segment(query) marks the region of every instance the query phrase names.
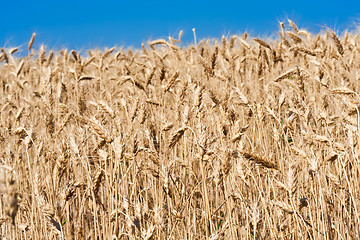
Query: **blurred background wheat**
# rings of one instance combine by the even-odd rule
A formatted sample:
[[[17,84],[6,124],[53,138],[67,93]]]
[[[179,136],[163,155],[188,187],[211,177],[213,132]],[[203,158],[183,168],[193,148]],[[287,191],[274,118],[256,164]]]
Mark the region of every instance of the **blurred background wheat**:
[[[43,45],[38,49],[33,49],[36,34],[31,37],[25,56],[17,56],[18,48],[1,48],[0,87],[0,236],[5,239],[359,239],[359,136],[360,38],[356,33],[345,32],[341,37],[329,28],[323,34],[313,35],[290,22],[280,24],[279,39],[268,41],[248,37],[247,33],[217,40],[205,39],[190,45],[181,46],[181,32],[177,38],[161,39],[150,42],[138,51],[118,49],[90,50],[86,53],[64,49],[58,52],[49,51]]]

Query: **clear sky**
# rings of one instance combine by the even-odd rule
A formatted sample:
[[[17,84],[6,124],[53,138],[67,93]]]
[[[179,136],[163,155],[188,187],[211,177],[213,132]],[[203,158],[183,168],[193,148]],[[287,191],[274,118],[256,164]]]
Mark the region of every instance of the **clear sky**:
[[[170,35],[176,37],[180,30],[184,30],[184,42],[193,42],[192,28],[196,28],[197,38],[218,38],[222,35],[242,34],[245,30],[254,36],[269,36],[277,33],[279,28],[278,21],[284,21],[288,18],[294,21],[299,27],[303,27],[312,32],[319,32],[325,25],[341,33],[345,28],[356,29],[356,25],[360,23],[360,1],[318,1],[314,0],[292,1],[265,1],[261,0],[233,1],[206,1],[202,0],[184,1],[171,0],[167,1],[124,1],[62,0],[32,1],[0,0],[1,11],[0,32],[0,47],[26,46],[33,32],[37,33],[35,47],[42,43],[50,48],[55,49],[64,47],[78,50],[97,47],[107,47],[118,46],[140,48],[142,43],[152,39],[166,38]]]

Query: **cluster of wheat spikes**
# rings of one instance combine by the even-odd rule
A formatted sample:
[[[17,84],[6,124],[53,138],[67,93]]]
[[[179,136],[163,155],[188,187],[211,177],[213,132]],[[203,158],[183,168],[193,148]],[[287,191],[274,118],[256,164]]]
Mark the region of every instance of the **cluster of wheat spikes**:
[[[89,51],[86,56],[75,51],[48,52],[43,45],[39,50],[33,50],[34,34],[28,46],[28,56],[16,56],[17,48],[7,49],[1,48],[0,86],[0,234],[2,239],[246,239],[360,239],[360,181],[359,177],[360,131],[360,96],[360,36],[347,32],[341,37],[329,29],[316,36],[296,27],[290,20],[288,25],[280,24],[279,39],[266,42],[259,39],[249,39],[246,34],[218,40],[204,40],[192,45],[182,46],[181,37],[155,40],[137,52],[113,48],[103,51]]]

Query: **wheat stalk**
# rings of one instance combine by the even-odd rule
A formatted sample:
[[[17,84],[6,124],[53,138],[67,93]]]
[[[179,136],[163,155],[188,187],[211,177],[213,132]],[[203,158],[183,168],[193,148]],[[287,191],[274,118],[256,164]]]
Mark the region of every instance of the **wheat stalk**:
[[[242,151],[238,151],[243,155],[243,157],[250,161],[255,162],[255,163],[265,167],[267,168],[274,169],[278,169],[277,165],[274,163],[266,159],[256,155],[252,153]]]
[[[256,42],[262,46],[269,49],[269,50],[273,50],[272,49],[269,44],[262,40],[255,38],[254,39],[255,43]]]
[[[293,29],[295,33],[298,33],[299,32],[298,28],[294,22],[289,19],[288,20],[288,21],[290,25]]]
[[[33,45],[36,35],[36,33],[33,33],[31,38],[28,44],[28,51],[30,51]]]
[[[174,135],[172,135],[168,145],[169,148],[173,148],[180,139],[184,134],[187,128],[188,127],[183,127],[179,129],[172,134]]]
[[[328,29],[328,33],[329,33],[331,38],[334,40],[335,44],[335,45],[337,49],[340,54],[341,55],[345,54],[344,53],[343,47],[340,41],[335,32],[334,32],[330,29]]]
[[[169,91],[169,89],[173,87],[179,75],[179,70],[177,70],[170,79],[168,83],[164,89],[164,93],[168,91]]]

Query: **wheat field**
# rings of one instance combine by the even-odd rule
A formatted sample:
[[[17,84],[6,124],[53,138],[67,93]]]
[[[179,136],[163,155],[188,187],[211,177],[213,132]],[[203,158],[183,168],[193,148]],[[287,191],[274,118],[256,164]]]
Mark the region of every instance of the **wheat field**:
[[[297,239],[360,239],[360,183],[359,179],[360,129],[360,36],[355,32],[346,32],[340,35],[325,27],[322,34],[315,35],[297,27],[292,21],[280,24],[278,39],[266,41],[244,35],[201,40],[185,46],[181,41],[182,32],[175,38],[153,40],[137,51],[118,48],[80,52],[72,50],[50,51],[44,46],[34,49],[35,33],[21,56],[19,48],[1,48],[0,69],[0,239]]]

